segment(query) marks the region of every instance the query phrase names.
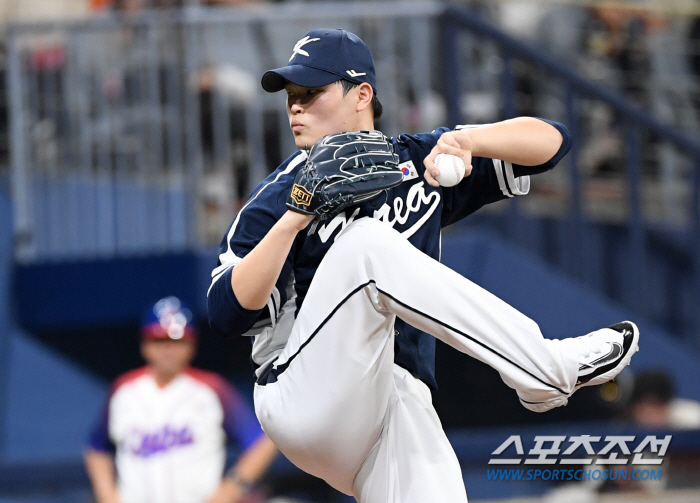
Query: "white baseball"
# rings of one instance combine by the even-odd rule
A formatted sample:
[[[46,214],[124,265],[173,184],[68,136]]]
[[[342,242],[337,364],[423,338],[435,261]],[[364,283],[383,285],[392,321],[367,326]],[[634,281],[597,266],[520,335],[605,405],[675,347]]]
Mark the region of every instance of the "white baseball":
[[[441,186],[448,187],[455,186],[464,178],[466,170],[465,164],[460,157],[448,154],[440,153],[435,157],[434,162],[435,166],[439,169],[440,174],[434,178],[439,182]]]

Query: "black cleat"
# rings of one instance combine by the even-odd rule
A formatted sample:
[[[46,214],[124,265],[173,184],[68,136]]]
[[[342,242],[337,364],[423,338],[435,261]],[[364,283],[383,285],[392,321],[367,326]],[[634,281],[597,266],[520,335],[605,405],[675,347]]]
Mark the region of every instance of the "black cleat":
[[[636,325],[628,320],[603,329],[598,330],[574,339],[575,343],[579,347],[580,363],[578,378],[575,389],[585,386],[599,385],[609,381],[618,375],[630,362],[632,355],[638,351],[639,331]]]

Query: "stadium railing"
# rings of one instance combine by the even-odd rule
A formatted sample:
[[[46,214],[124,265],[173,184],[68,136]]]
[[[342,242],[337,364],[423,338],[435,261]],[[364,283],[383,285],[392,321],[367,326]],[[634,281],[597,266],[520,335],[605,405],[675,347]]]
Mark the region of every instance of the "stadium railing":
[[[312,10],[295,3],[234,8],[192,8],[162,12],[150,11],[134,16],[111,15],[74,22],[15,24],[8,29],[8,100],[10,127],[10,166],[17,261],[23,263],[181,251],[216,243],[250,190],[294,150],[281,97],[262,92],[258,82],[264,70],[284,64],[300,34],[315,26],[344,26],[362,36],[373,49],[381,84],[379,95],[387,111],[380,124],[388,133],[409,130],[410,101],[430,95],[431,77],[435,75],[435,21],[441,7],[435,3],[356,2],[316,4]]]
[[[553,261],[566,272],[697,344],[700,339],[700,310],[693,299],[700,297],[700,159],[697,139],[657,120],[647,109],[634,105],[627,95],[586,79],[572,66],[542,49],[512,38],[470,11],[430,2],[317,3],[311,11],[296,3],[235,8],[195,8],[165,12],[148,11],[136,16],[107,16],[76,22],[15,24],[9,27],[7,86],[9,114],[11,178],[16,260],[21,263],[118,257],[186,251],[216,244],[252,188],[294,150],[280,96],[263,94],[257,83],[264,70],[283,64],[299,35],[314,26],[341,25],[360,34],[374,51],[385,114],[377,126],[389,134],[427,130],[446,124],[490,122],[515,115],[536,115],[567,123],[576,141],[565,168],[538,177],[526,199],[478,213],[499,215],[508,234]],[[556,219],[560,229],[545,235],[534,231],[533,219]],[[608,223],[617,226],[613,231],[599,229]]]
[[[450,7],[441,16],[444,87],[450,124],[479,122],[481,112],[477,102],[490,98],[495,103],[488,119],[534,114],[564,122],[572,132],[574,144],[565,161],[569,167],[538,176],[531,195],[524,201],[509,201],[505,233],[516,239],[526,239],[528,217],[553,215],[567,223],[559,232],[559,261],[565,271],[585,283],[604,282],[605,268],[623,271],[613,279],[624,286],[619,301],[638,312],[654,318],[660,309],[658,295],[670,285],[671,293],[661,300],[663,304],[683,303],[682,297],[700,298],[700,140],[662,122],[620,92],[585,79],[574,67],[550,56],[547,52],[509,36],[473,12]],[[594,225],[599,223],[617,223],[625,239],[620,245],[623,256],[612,259],[618,252],[608,252],[610,264],[595,263],[605,253],[590,244],[602,240]],[[696,300],[686,301],[686,336],[695,344],[700,343],[700,313]],[[654,246],[665,239],[673,243],[662,250],[674,264],[656,264]],[[657,272],[658,268],[683,267],[679,274],[683,279],[674,282],[672,273]],[[671,307],[656,317],[663,321],[679,309]],[[595,156],[596,144],[609,150]]]

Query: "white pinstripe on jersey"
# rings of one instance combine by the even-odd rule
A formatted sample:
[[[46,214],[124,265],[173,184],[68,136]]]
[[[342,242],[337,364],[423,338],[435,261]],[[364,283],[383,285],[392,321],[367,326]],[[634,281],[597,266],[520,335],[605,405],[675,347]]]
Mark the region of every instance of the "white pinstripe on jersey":
[[[297,165],[306,160],[307,155],[305,151],[300,151],[298,156],[293,159],[284,170],[277,175],[274,180],[265,185],[258,191],[256,195],[249,200],[239,212],[231,226],[227,235],[227,240],[228,244],[227,251],[219,255],[220,266],[216,267],[212,272],[212,281],[208,293],[215,282],[225,273],[227,269],[235,265],[243,259],[235,255],[231,247],[230,241],[234,234],[241,215],[244,210],[268,187],[278,181],[280,177],[291,172]],[[278,303],[279,301],[279,291],[278,293]]]

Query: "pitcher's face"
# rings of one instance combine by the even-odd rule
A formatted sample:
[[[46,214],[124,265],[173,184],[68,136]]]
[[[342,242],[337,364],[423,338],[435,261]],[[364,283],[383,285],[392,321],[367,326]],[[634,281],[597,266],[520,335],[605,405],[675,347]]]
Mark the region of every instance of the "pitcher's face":
[[[325,135],[360,130],[360,119],[357,109],[357,88],[352,89],[344,96],[342,86],[338,81],[322,87],[310,88],[289,83],[284,87],[287,94],[287,110],[291,129],[294,135],[296,146],[301,149],[310,148]]]

